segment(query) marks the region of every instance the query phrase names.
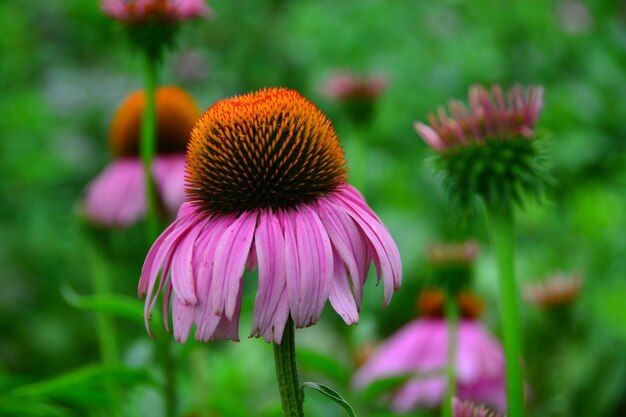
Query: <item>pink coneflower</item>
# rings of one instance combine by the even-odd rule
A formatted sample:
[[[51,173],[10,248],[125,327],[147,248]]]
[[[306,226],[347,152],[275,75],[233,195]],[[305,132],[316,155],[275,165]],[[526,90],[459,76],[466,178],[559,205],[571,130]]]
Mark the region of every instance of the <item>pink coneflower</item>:
[[[137,24],[147,22],[151,20],[178,22],[202,16],[207,17],[212,13],[210,8],[205,4],[204,0],[103,0],[101,4],[101,8],[104,13],[114,19],[127,23]]]
[[[444,107],[440,107],[436,115],[429,115],[430,126],[419,122],[415,122],[415,129],[430,146],[437,151],[443,153],[457,147],[483,143],[489,140],[502,140],[519,137],[532,138],[534,131],[534,126],[543,104],[543,87],[533,87],[525,91],[521,86],[517,85],[510,89],[506,98],[500,86],[494,85],[491,90],[491,94],[484,86],[471,86],[469,93],[469,109],[461,102],[457,100],[450,100],[448,106],[450,117]]]
[[[324,91],[328,98],[336,101],[359,100],[373,100],[382,94],[388,86],[388,79],[382,74],[374,74],[365,76],[361,76],[349,71],[339,71],[330,75],[326,81],[324,87]]]
[[[445,397],[447,383],[444,370],[448,362],[448,325],[443,317],[442,308],[437,308],[436,304],[442,307],[444,297],[436,297],[435,291],[428,291],[428,300],[420,299],[420,305],[429,316],[418,319],[408,324],[389,338],[354,375],[352,383],[357,388],[364,388],[375,380],[404,375],[413,371],[416,375],[392,393],[391,404],[392,409],[400,413],[419,408],[431,408],[440,406]],[[459,323],[457,333],[458,346],[455,368],[457,383],[457,394],[460,398],[487,403],[501,410],[506,408],[504,361],[501,345],[483,327],[479,322],[472,319],[480,312],[475,310],[473,305],[462,306],[463,319]]]
[[[141,119],[145,103],[145,94],[140,90],[129,95],[115,113],[109,133],[109,146],[116,158],[87,188],[84,206],[86,215],[90,221],[104,226],[125,227],[143,218],[146,211],[145,178],[142,163],[139,157],[139,144]],[[200,115],[200,111],[193,98],[181,89],[174,87],[161,87],[156,94],[157,120],[157,154],[152,166],[155,183],[162,205],[175,214],[185,199],[184,188],[185,150],[193,124]]]
[[[530,282],[525,284],[523,290],[524,298],[530,303],[546,309],[554,308],[570,304],[577,298],[584,283],[584,276],[577,274],[572,274],[558,273],[548,277],[544,282]]]
[[[187,202],[181,207],[177,219],[156,241],[146,258],[139,285],[139,295],[147,295],[145,309],[146,325],[160,292],[164,290],[165,327],[169,327],[167,312],[171,303],[175,339],[185,343],[192,326],[196,325],[195,338],[204,341],[222,338],[237,340],[242,291],[242,275],[246,265],[257,265],[259,270],[258,286],[250,335],[280,344],[289,316],[299,328],[313,325],[319,318],[327,299],[347,324],[357,323],[364,284],[372,260],[384,285],[384,306],[388,304],[401,282],[401,265],[398,251],[388,231],[355,188],[347,184],[344,154],[329,120],[311,103],[294,90],[271,88],[217,102],[205,112],[194,128],[189,146],[186,182]]]
[[[503,417],[502,415],[485,407],[484,405],[478,405],[470,401],[462,401],[455,397],[453,398],[452,407],[453,417]]]
[[[427,258],[430,263],[437,265],[441,265],[445,266],[463,264],[471,264],[475,259],[479,252],[480,246],[476,241],[471,240],[456,244],[447,244],[443,243],[430,245],[427,250]]]

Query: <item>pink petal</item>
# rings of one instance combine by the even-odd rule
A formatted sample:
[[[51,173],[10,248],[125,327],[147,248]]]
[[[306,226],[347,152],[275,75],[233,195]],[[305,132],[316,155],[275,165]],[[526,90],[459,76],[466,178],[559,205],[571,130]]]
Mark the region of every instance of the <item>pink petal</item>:
[[[333,271],[333,261],[330,240],[317,214],[308,205],[302,205],[296,210],[292,210],[284,214],[285,223],[286,265],[286,276],[291,314],[298,328],[310,326],[318,320],[329,294]]]
[[[372,248],[379,278],[383,279],[385,298],[383,306],[387,306],[391,299],[393,292],[398,290],[401,284],[401,265],[400,256],[397,248],[387,229],[385,227],[362,199],[357,197],[359,193],[349,185],[345,185],[336,192],[329,196],[329,200],[336,204],[338,208],[343,208],[346,212],[358,225],[367,238]]]
[[[185,200],[185,193],[184,189],[185,179],[185,167],[186,165],[184,153],[183,155],[160,155],[155,158],[152,169],[157,189],[162,200],[167,209],[172,213],[176,213]]]
[[[350,216],[343,210],[338,208],[333,204],[327,202],[323,199],[319,199],[317,205],[320,218],[335,250],[347,267],[352,279],[352,286],[357,307],[361,305],[363,290],[363,286],[366,280],[369,269],[369,262],[367,250],[367,245],[362,236],[358,228]]]
[[[446,144],[435,131],[429,126],[420,122],[414,122],[414,128],[416,131],[428,145],[437,151],[444,151],[446,148]]]
[[[263,334],[268,342],[274,341],[280,344],[283,329],[288,317],[287,298],[285,294],[286,289],[285,262],[283,257],[285,253],[285,241],[283,232],[278,219],[271,211],[265,211],[261,213],[255,236],[256,251],[259,271],[258,276],[258,289],[253,312],[253,321],[250,337],[256,337]],[[280,338],[275,337],[280,334]]]
[[[211,294],[213,305],[213,313],[220,315],[225,312],[226,317],[231,320],[234,314],[242,278],[254,234],[257,216],[257,212],[243,212],[226,231],[218,243],[215,252],[215,259],[213,267],[213,286],[211,290]]]
[[[342,318],[348,326],[359,322],[359,315],[356,303],[352,294],[345,266],[337,254],[334,258],[334,271],[329,298],[331,304],[335,310]]]
[[[113,162],[87,187],[85,199],[85,214],[92,222],[106,226],[119,227],[125,227],[141,219],[145,214],[146,207],[145,194],[145,185],[142,165],[138,158],[125,158]]]

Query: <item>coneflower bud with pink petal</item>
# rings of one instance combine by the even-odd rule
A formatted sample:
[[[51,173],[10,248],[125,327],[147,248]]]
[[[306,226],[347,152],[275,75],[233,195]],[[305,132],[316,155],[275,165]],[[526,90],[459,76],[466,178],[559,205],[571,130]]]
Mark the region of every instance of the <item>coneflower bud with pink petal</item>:
[[[451,100],[448,104],[448,110],[442,107],[428,117],[429,123],[415,122],[415,129],[429,146],[436,151],[435,165],[443,172],[445,185],[452,195],[465,206],[476,194],[488,203],[506,204],[521,203],[524,191],[540,195],[544,184],[550,180],[544,169],[543,153],[536,140],[535,124],[543,105],[543,87],[524,88],[519,85],[514,86],[505,94],[500,86],[496,85],[489,90],[476,84],[469,89],[469,107],[457,100]]]
[[[194,18],[201,17],[207,18],[212,16],[212,11],[206,4],[204,0],[102,0],[101,5],[102,12],[113,19],[120,21],[126,26],[130,41],[132,45],[144,51],[152,59],[159,59],[166,48],[172,46],[180,23]]]

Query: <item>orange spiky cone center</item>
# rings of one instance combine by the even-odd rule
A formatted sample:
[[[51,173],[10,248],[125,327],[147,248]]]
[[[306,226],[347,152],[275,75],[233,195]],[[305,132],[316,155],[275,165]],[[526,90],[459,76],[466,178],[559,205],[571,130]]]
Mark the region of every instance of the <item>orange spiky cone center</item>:
[[[345,155],[330,121],[317,107],[295,91],[281,88],[270,88],[217,102],[204,113],[193,129],[188,152],[187,181],[187,191],[192,202],[207,212],[226,214],[269,208],[274,210],[292,208],[303,203],[308,203],[334,190],[346,180]]]
[[[155,95],[157,126],[156,130],[157,142],[157,153],[163,154],[170,153],[184,153],[194,124],[201,114],[200,110],[194,99],[182,89],[175,87],[162,87],[157,90]],[[142,116],[146,103],[146,96],[143,90],[138,90],[127,96],[114,115],[109,132],[109,146],[113,154],[119,157],[128,156],[138,156],[139,148]]]

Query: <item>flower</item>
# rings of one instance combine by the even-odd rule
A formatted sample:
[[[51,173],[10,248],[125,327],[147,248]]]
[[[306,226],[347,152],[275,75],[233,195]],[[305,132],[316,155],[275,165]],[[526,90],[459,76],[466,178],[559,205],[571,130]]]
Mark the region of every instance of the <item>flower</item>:
[[[145,106],[145,95],[143,91],[135,91],[128,96],[117,110],[112,121],[109,134],[109,146],[116,159],[87,187],[84,205],[86,217],[95,223],[106,226],[125,227],[139,220],[145,215],[146,209],[145,179],[142,162],[139,156],[140,127],[143,110]],[[200,115],[200,110],[191,96],[181,89],[174,87],[160,87],[155,95],[157,114],[157,153],[152,166],[155,184],[162,203],[171,212],[175,214],[184,200],[184,176],[185,158],[184,153],[193,124]]]
[[[448,343],[447,339],[448,325],[443,318],[424,317],[411,322],[389,338],[354,375],[352,379],[353,386],[358,389],[364,388],[375,380],[415,373],[415,377],[410,378],[392,394],[391,407],[394,411],[401,413],[420,407],[431,408],[439,406],[444,399],[447,385],[444,369],[447,365]],[[459,322],[457,355],[455,369],[457,381],[457,395],[461,398],[488,403],[501,411],[506,408],[505,377],[505,362],[501,346],[483,327],[479,322],[469,319],[464,319]],[[419,375],[433,373],[434,375]]]
[[[102,0],[101,7],[103,13],[124,24],[130,45],[143,52],[151,62],[157,62],[162,59],[164,52],[174,45],[180,23],[198,17],[208,17],[212,16],[212,10],[205,4],[204,0]]]
[[[517,85],[510,89],[506,98],[503,93],[501,87],[496,85],[492,87],[492,94],[483,86],[475,85],[470,88],[469,95],[469,110],[461,101],[451,100],[448,105],[451,118],[446,113],[445,108],[440,107],[436,116],[430,114],[429,119],[430,126],[419,122],[415,122],[415,129],[421,135],[425,142],[438,152],[444,153],[457,147],[481,144],[489,140],[503,140],[520,137],[531,138],[534,132],[534,126],[543,105],[543,89],[539,87],[532,87],[526,93],[521,86]]]
[[[324,86],[324,90],[328,98],[335,101],[358,100],[372,100],[380,96],[386,88],[388,83],[387,78],[382,74],[376,74],[364,76],[360,76],[350,71],[339,71],[330,75],[326,81]]]
[[[319,319],[327,299],[347,324],[357,323],[364,283],[372,260],[376,266],[379,280],[384,281],[385,307],[401,284],[401,265],[398,250],[387,230],[356,189],[347,184],[344,154],[329,120],[310,102],[294,90],[270,88],[217,102],[206,111],[193,129],[187,155],[186,193],[188,201],[182,206],[176,220],[157,240],[149,252],[143,267],[139,285],[139,296],[147,295],[145,307],[146,326],[160,292],[165,291],[163,310],[167,312],[171,304],[175,339],[185,343],[192,326],[196,324],[195,339],[205,341],[223,338],[237,340],[245,266],[258,266],[258,288],[254,305],[251,337],[262,337],[269,342],[281,343],[285,325],[290,315],[298,328],[312,325]],[[164,314],[165,327],[169,329],[168,314]]]
[[[469,108],[457,100],[451,100],[448,105],[449,116],[444,107],[440,107],[436,115],[429,115],[429,125],[419,122],[414,123],[416,131],[437,154],[433,159],[434,166],[441,171],[444,186],[461,208],[472,207],[473,198],[478,196],[490,207],[506,208],[516,204],[522,205],[524,192],[530,192],[539,198],[545,184],[552,181],[545,170],[544,152],[536,139],[535,124],[543,104],[543,87],[532,87],[525,90],[519,85],[512,87],[505,96],[500,86],[492,86],[491,92],[482,86],[474,85],[469,90]]]
[[[477,405],[469,401],[462,401],[455,397],[452,399],[453,417],[502,417],[501,414],[488,409],[483,405]]]
[[[542,282],[530,282],[525,284],[523,293],[525,298],[528,302],[547,309],[554,308],[570,304],[576,299],[579,294],[584,283],[584,277],[579,274],[572,274],[558,273],[549,277]]]
[[[127,23],[137,24],[146,23],[151,20],[178,22],[202,16],[208,17],[212,13],[210,8],[205,4],[204,0],[103,0],[101,6],[102,12],[114,19]]]
[[[427,254],[428,261],[433,264],[448,266],[446,265],[471,264],[475,259],[478,254],[480,247],[476,241],[470,240],[472,241],[466,241],[459,244],[433,244],[428,247]]]

